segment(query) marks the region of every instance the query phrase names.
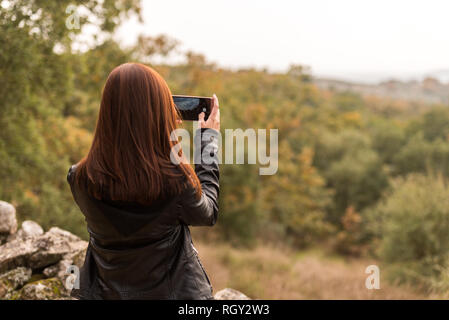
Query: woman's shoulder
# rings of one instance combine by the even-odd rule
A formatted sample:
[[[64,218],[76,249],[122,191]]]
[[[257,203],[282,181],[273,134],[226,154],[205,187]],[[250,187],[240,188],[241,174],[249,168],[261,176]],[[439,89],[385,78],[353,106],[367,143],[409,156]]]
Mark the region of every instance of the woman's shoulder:
[[[78,166],[78,164],[73,164],[75,165],[71,165],[68,171],[67,176],[67,180],[69,184],[72,184],[74,180],[76,170]]]

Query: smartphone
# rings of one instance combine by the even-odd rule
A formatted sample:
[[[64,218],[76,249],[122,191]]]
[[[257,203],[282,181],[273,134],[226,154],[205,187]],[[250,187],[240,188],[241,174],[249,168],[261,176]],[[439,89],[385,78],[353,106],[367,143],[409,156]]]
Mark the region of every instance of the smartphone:
[[[189,120],[193,121],[198,120],[198,116],[201,112],[205,112],[205,120],[207,120],[210,114],[212,109],[213,99],[212,97],[188,96],[182,95],[173,95],[173,100],[183,120]]]

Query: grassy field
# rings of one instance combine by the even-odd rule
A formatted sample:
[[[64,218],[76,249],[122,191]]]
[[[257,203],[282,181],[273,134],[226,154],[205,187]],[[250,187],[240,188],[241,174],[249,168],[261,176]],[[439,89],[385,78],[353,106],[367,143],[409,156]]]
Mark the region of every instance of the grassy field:
[[[389,283],[383,278],[382,266],[373,260],[363,259],[348,259],[337,256],[329,256],[320,250],[297,252],[285,248],[265,247],[260,246],[253,249],[237,249],[225,244],[207,244],[203,242],[196,242],[200,257],[212,283],[215,292],[224,288],[229,287],[239,290],[254,299],[443,299],[443,296],[424,292],[407,286],[396,286]],[[373,263],[380,267],[380,290],[368,290],[365,286],[366,277],[365,268]]]

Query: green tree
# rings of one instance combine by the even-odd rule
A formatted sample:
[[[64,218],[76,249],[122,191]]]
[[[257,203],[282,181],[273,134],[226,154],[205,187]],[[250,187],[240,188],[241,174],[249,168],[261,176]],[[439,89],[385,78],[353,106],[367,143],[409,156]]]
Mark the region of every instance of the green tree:
[[[107,34],[113,31],[119,21],[119,14],[139,13],[139,2],[134,0],[107,1],[36,1],[13,0],[1,2],[0,13],[0,94],[2,98],[0,109],[0,198],[13,203],[18,207],[19,217],[36,219],[46,227],[57,224],[81,234],[84,232],[83,219],[79,212],[73,205],[65,178],[67,171],[72,159],[64,150],[71,149],[68,139],[59,139],[69,134],[64,113],[74,91],[73,55],[71,45],[76,36],[88,22],[86,17],[91,17],[93,21],[98,21],[97,27]],[[72,3],[79,8],[80,28],[70,29],[66,27],[67,7]]]
[[[382,202],[368,213],[370,220],[370,228],[374,235],[380,239],[378,254],[389,267],[391,271],[390,275],[395,279],[429,286],[436,281],[437,282],[443,271],[448,269],[449,245],[449,235],[447,231],[449,227],[449,188],[446,181],[440,177],[417,175],[411,175],[394,181],[392,193]]]

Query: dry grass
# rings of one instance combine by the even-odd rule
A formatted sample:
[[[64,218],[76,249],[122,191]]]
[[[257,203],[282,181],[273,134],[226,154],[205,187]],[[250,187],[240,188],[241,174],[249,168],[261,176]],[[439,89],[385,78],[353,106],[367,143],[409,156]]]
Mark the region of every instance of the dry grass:
[[[285,248],[259,247],[250,250],[246,249],[237,249],[224,244],[216,244],[196,243],[202,262],[210,277],[215,291],[228,287],[242,291],[253,299],[442,299],[442,296],[420,292],[413,288],[388,284],[382,277],[382,266],[375,261],[363,259],[357,259],[345,260],[340,257],[330,257],[319,251],[310,251],[298,253]],[[365,286],[366,277],[365,268],[373,263],[379,265],[381,272],[380,290],[368,290]]]

